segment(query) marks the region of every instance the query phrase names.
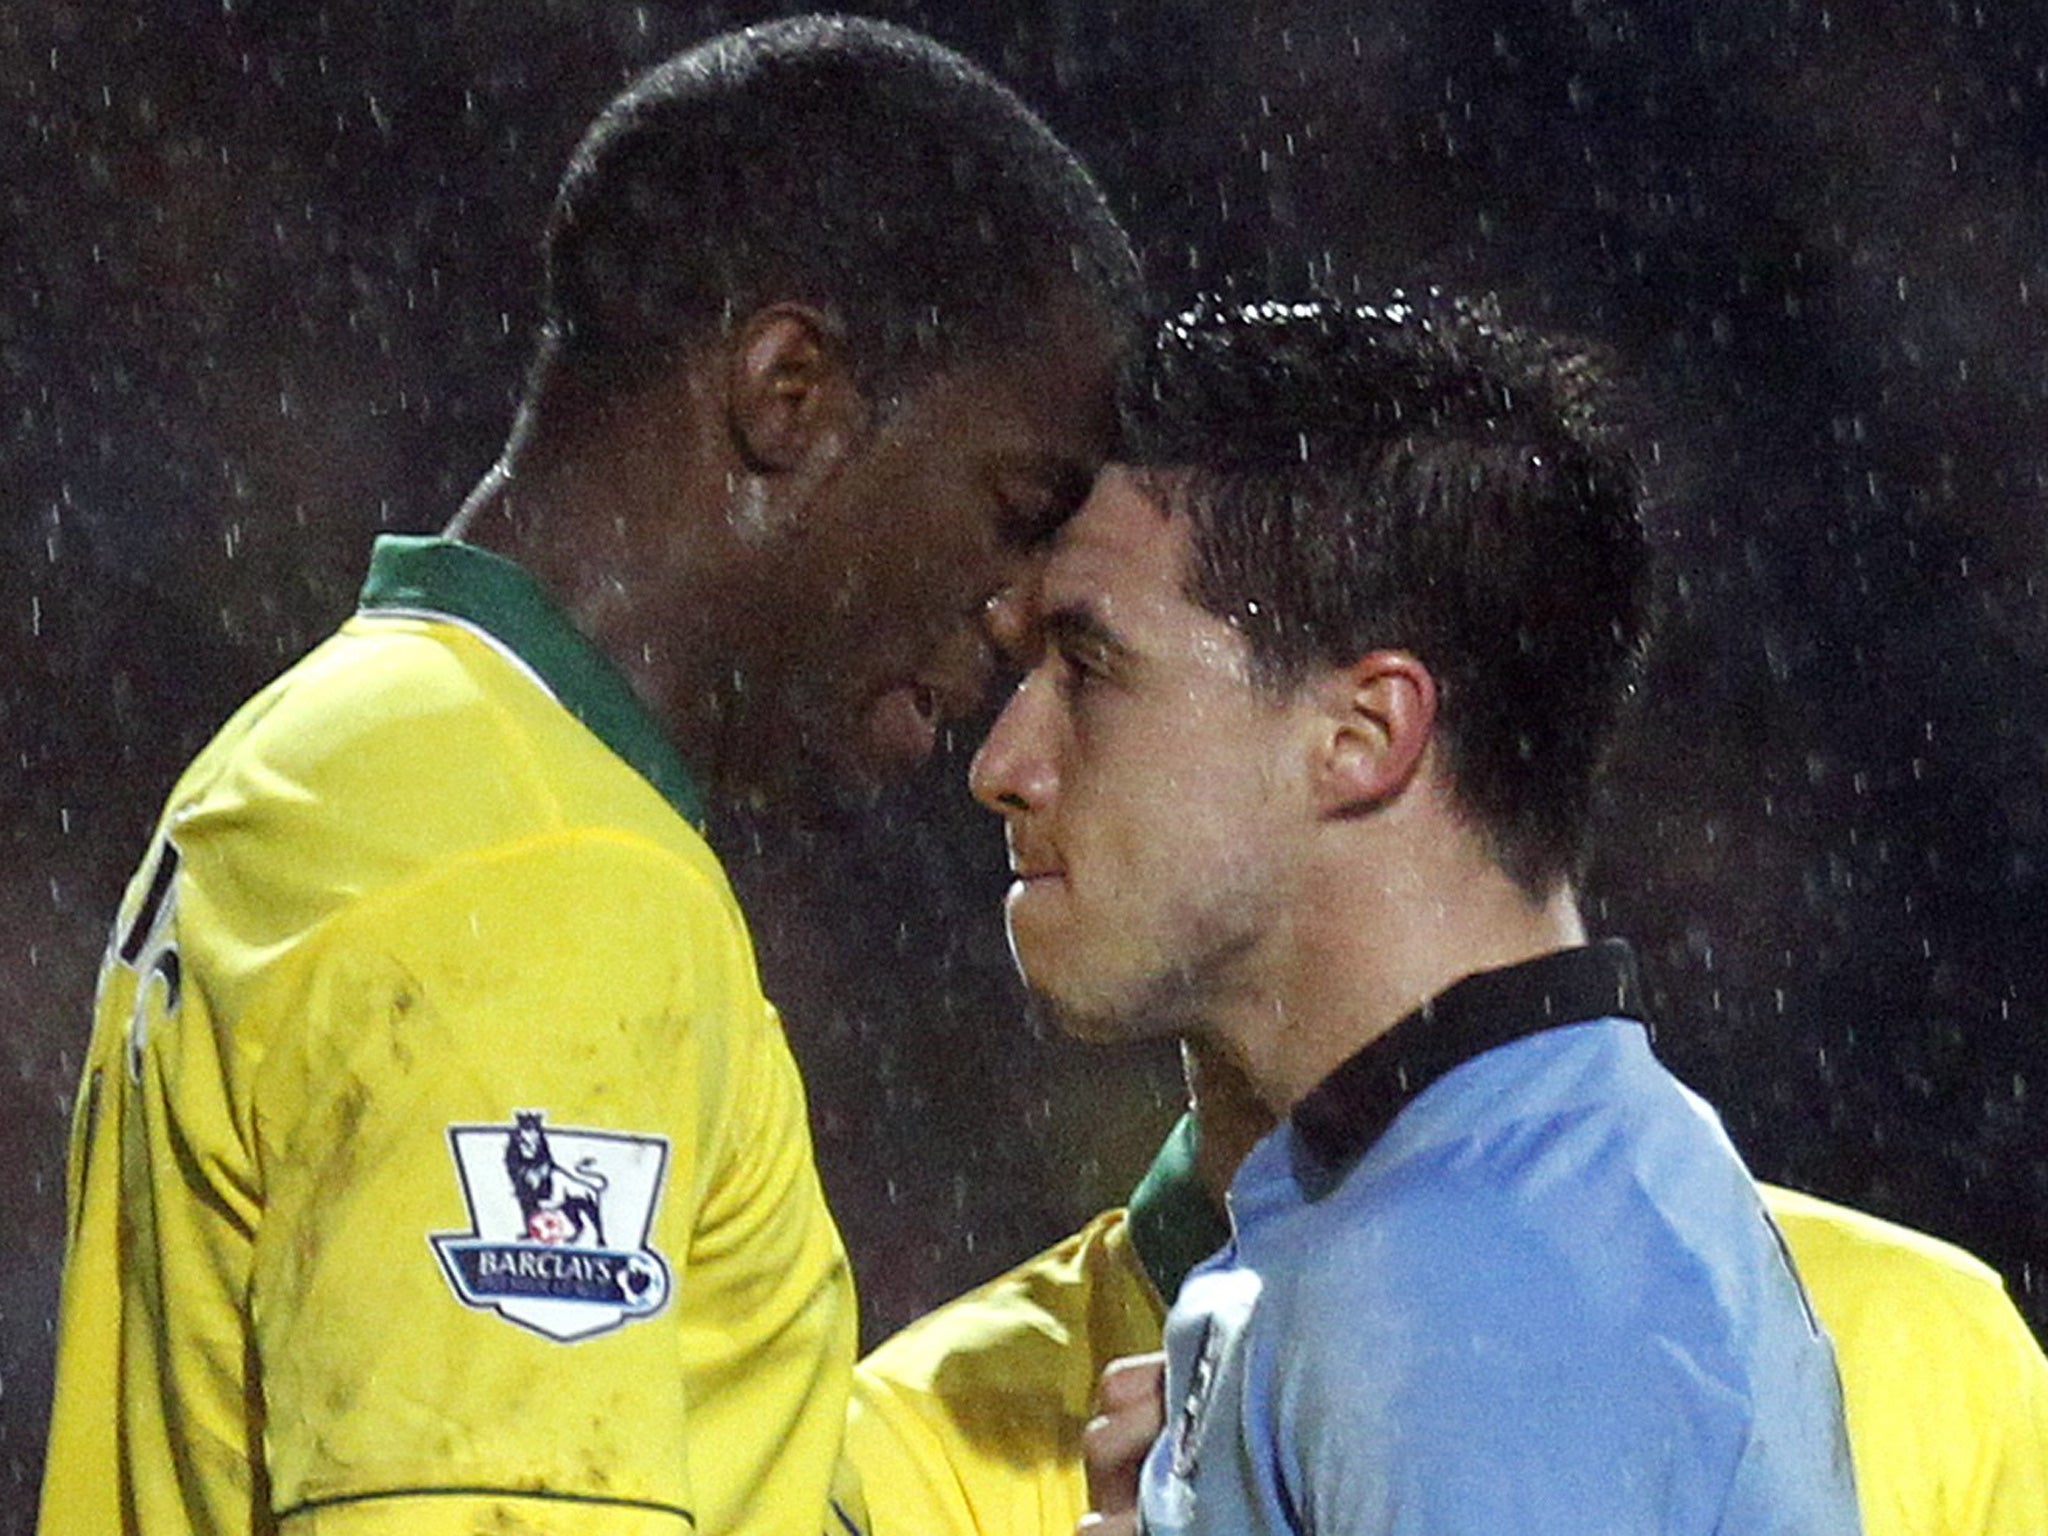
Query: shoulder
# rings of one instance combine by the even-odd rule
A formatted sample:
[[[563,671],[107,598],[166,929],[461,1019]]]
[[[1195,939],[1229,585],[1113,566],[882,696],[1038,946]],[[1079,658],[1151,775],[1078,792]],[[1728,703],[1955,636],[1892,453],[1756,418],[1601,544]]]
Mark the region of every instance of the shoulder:
[[[1110,1359],[1159,1347],[1160,1313],[1128,1239],[1125,1212],[1115,1209],[1024,1264],[914,1322],[872,1352],[856,1369],[845,1452],[859,1474],[876,1531],[956,1529],[1035,1536],[1040,1529],[1069,1530],[1085,1508],[1079,1433],[1090,1415],[1096,1378]]]
[[[1302,1249],[1302,1282],[1332,1289],[1397,1290],[1425,1306],[1492,1292],[1504,1276],[1514,1286],[1588,1287],[1616,1306],[1636,1306],[1631,1290],[1605,1294],[1601,1278],[1620,1267],[1653,1272],[1660,1254],[1690,1245],[1690,1226],[1720,1222],[1734,1208],[1753,1217],[1752,1247],[1769,1241],[1749,1179],[1711,1114],[1662,1071],[1640,1043],[1640,1027],[1609,1021],[1545,1032],[1489,1052],[1439,1079],[1403,1110],[1381,1139],[1322,1196],[1306,1201],[1298,1224],[1326,1231],[1331,1239]]]
[[[1389,1167],[1374,1167],[1370,1157],[1326,1197],[1301,1207],[1274,1248],[1257,1258],[1262,1287],[1260,1310],[1281,1322],[1292,1353],[1327,1355],[1332,1340],[1369,1348],[1443,1329],[1520,1328],[1533,1311],[1566,1305],[1585,1322],[1587,1299],[1576,1295],[1592,1276],[1582,1244],[1583,1222],[1567,1214],[1562,1201],[1526,1199],[1524,1161],[1511,1150],[1470,1142],[1404,1158]],[[1559,1337],[1546,1332],[1531,1339],[1539,1344]]]
[[[571,861],[620,878],[619,890],[601,894],[595,915],[635,906],[635,886],[702,918],[697,936],[743,932],[722,869],[699,833],[511,659],[457,625],[381,617],[353,620],[244,707],[181,779],[166,816],[169,835],[181,850],[183,881],[203,888],[216,971],[224,976],[279,959],[337,915],[381,902],[400,910],[426,886],[476,884],[462,899],[492,905],[497,895],[583,897],[586,885],[541,883]],[[489,885],[494,871],[516,881],[498,892]]]
[[[1843,1308],[1877,1299],[1936,1299],[1967,1314],[2009,1306],[1999,1274],[1966,1250],[1922,1232],[1800,1192],[1766,1184],[1759,1186],[1767,1208],[1785,1237],[1803,1278],[1817,1294],[1823,1290]]]
[[[447,755],[467,747],[501,747],[520,690],[541,690],[484,640],[453,624],[417,619],[357,616],[297,663],[247,705],[222,735],[236,739],[237,750],[303,773],[335,773],[343,778],[368,755],[382,772],[415,765],[421,773],[438,763],[443,769],[467,765]]]
[[[1128,1238],[1126,1213],[1120,1209],[1103,1213],[1078,1232],[1000,1276],[914,1321],[867,1356],[858,1367],[859,1380],[875,1394],[925,1396],[949,1417],[970,1414],[998,1401],[1035,1402],[1068,1414],[1086,1411],[1099,1368],[1118,1355],[1158,1347],[1160,1313]]]
[[[1359,1355],[1385,1350],[1421,1383],[1477,1391],[1515,1379],[1542,1397],[1564,1382],[1620,1405],[1654,1393],[1708,1394],[1720,1418],[1735,1424],[1757,1386],[1753,1359],[1766,1340],[1795,1339],[1807,1330],[1799,1296],[1746,1173],[1710,1115],[1648,1061],[1637,1062],[1598,1031],[1575,1041],[1519,1042],[1437,1083],[1328,1194],[1304,1207],[1260,1305],[1275,1317],[1289,1359],[1334,1338]],[[1407,1347],[1424,1338],[1440,1341],[1427,1351]]]
[[[1269,1274],[1260,1302],[1253,1391],[1268,1400],[1276,1445],[1310,1447],[1289,1476],[1333,1508],[1361,1498],[1486,1511],[1478,1528],[1648,1529],[1672,1508],[1703,1515],[1722,1507],[1742,1471],[1761,1405],[1782,1392],[1823,1407],[1813,1368],[1825,1372],[1785,1266],[1737,1163],[1690,1192],[1635,1132],[1629,1112],[1577,1102],[1551,1118],[1499,1115],[1375,1166],[1371,1153],[1322,1204]],[[1724,1239],[1710,1232],[1742,1209],[1742,1230]],[[1675,1419],[1688,1427],[1682,1448],[1667,1433]]]
[[[1797,1192],[1764,1186],[1764,1199],[1783,1235],[1815,1311],[1834,1342],[1858,1473],[1874,1525],[1882,1512],[1968,1507],[2018,1480],[2048,1497],[2048,1361],[1995,1271],[1964,1250],[1924,1233]]]
[[[180,818],[226,835],[265,833],[376,862],[482,846],[563,826],[616,825],[696,854],[702,841],[644,780],[589,732],[514,656],[455,622],[377,615],[355,617],[245,706],[188,775]]]

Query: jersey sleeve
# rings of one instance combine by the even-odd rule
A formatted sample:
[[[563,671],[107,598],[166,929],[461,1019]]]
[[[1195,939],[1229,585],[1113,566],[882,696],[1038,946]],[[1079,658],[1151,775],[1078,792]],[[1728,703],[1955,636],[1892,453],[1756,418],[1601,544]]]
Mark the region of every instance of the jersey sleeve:
[[[1977,1536],[2032,1536],[2048,1508],[2048,1362],[1995,1271],[1968,1253],[1934,1237],[1797,1192],[1765,1186],[1764,1195],[1838,1357],[1865,1536],[1912,1536],[1949,1531]]]
[[[725,1155],[726,1108],[775,1031],[731,904],[700,873],[661,849],[617,835],[584,833],[463,860],[353,905],[319,934],[262,1005],[293,1015],[257,1074],[254,1122],[264,1195],[249,1301],[272,1504],[287,1532],[440,1532],[478,1528],[679,1534],[697,1519],[688,1443],[688,1274],[698,1215]],[[754,1429],[767,1443],[790,1428],[770,1415]],[[755,1239],[777,1241],[772,1220]]]
[[[1108,1211],[1062,1242],[913,1323],[871,1353],[857,1369],[846,1448],[864,1489],[870,1536],[1070,1536],[1088,1504],[1079,1442],[1101,1372],[1112,1359],[1159,1347],[1158,1306],[1131,1243],[1124,1211]]]
[[[857,1368],[849,1411],[845,1454],[861,1488],[861,1536],[990,1536],[978,1529],[962,1476],[972,1479],[976,1466],[961,1467],[947,1436],[929,1420],[916,1394],[881,1376]],[[1039,1536],[1020,1532],[1013,1536]]]

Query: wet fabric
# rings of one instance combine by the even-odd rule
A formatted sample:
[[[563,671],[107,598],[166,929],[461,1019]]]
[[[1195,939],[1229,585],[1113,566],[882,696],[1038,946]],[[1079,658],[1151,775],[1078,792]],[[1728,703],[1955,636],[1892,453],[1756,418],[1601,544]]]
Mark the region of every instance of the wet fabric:
[[[1229,1225],[1196,1184],[1191,1155],[1193,1121],[1185,1116],[1167,1139],[1125,1212],[1114,1210],[1010,1273],[920,1319],[860,1363],[847,1449],[867,1481],[864,1528],[876,1536],[1069,1536],[1088,1503],[1078,1437],[1090,1407],[1083,1391],[1113,1359],[1160,1346],[1160,1295],[1175,1295],[1192,1264],[1228,1241]],[[1758,1187],[1837,1353],[1865,1536],[2037,1536],[2048,1501],[2048,1362],[1994,1271],[1953,1245],[1810,1196],[1764,1184]]]
[[[1837,1354],[1866,1536],[2035,1536],[2048,1527],[2048,1359],[1995,1272],[1967,1252],[1924,1234],[1802,1194],[1764,1186],[1765,1198]]]
[[[1153,1536],[1216,1533],[1622,1533],[1843,1536],[1859,1529],[1834,1361],[1749,1178],[1711,1112],[1654,1061],[1641,1023],[1561,1008],[1527,1032],[1529,996],[1627,996],[1625,954],[1581,949],[1463,982],[1402,1023],[1364,1066],[1341,1071],[1246,1159],[1231,1189],[1232,1244],[1191,1273],[1168,1318],[1167,1429],[1145,1462],[1141,1508]],[[1426,1076],[1378,1069],[1443,1018],[1479,1053]],[[1357,1120],[1325,1113],[1349,1099]]]
[[[382,545],[362,613],[235,716],[177,784],[115,924],[75,1121],[56,1405],[41,1528],[48,1533],[468,1530],[493,1522],[587,1532],[818,1531],[839,1446],[855,1328],[850,1278],[812,1163],[802,1089],[722,870],[684,814],[695,794],[630,693],[513,565],[440,540]]]
[[[1068,1536],[1088,1506],[1078,1450],[1101,1368],[1114,1358],[1158,1348],[1163,1308],[1137,1259],[1124,1211],[1106,1212],[1068,1239],[896,1334],[857,1369],[846,1451],[861,1485],[863,1529],[871,1536]]]

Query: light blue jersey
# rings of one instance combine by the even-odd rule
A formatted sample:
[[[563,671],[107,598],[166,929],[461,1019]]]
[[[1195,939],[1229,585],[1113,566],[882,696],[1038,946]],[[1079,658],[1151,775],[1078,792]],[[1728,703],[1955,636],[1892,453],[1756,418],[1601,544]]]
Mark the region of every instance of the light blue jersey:
[[[1632,1018],[1633,965],[1624,947],[1605,944],[1466,979],[1345,1065],[1249,1156],[1232,1187],[1233,1242],[1191,1274],[1168,1318],[1167,1428],[1144,1465],[1141,1514],[1151,1536],[1651,1536],[1856,1536],[1859,1526],[1834,1363],[1751,1181],[1711,1110],[1662,1069]]]

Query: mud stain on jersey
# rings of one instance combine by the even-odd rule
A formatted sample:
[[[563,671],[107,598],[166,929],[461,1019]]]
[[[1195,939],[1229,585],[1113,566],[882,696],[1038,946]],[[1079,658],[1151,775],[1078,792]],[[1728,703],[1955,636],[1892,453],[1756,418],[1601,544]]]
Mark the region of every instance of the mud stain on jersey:
[[[316,1214],[333,1208],[357,1180],[359,1135],[370,1110],[371,1090],[360,1080],[350,1080],[333,1096],[328,1115],[328,1132],[309,1143],[324,1148],[324,1155],[313,1172],[313,1185],[306,1209],[317,1218],[300,1222],[293,1236],[293,1257],[298,1285],[303,1289],[314,1277],[320,1258],[322,1224]]]
[[[399,975],[392,988],[386,1016],[386,1036],[394,1066],[402,1073],[410,1072],[416,1060],[413,1038],[431,1015],[423,1013],[416,1017],[423,991],[417,978],[394,957],[387,957],[388,962]]]

